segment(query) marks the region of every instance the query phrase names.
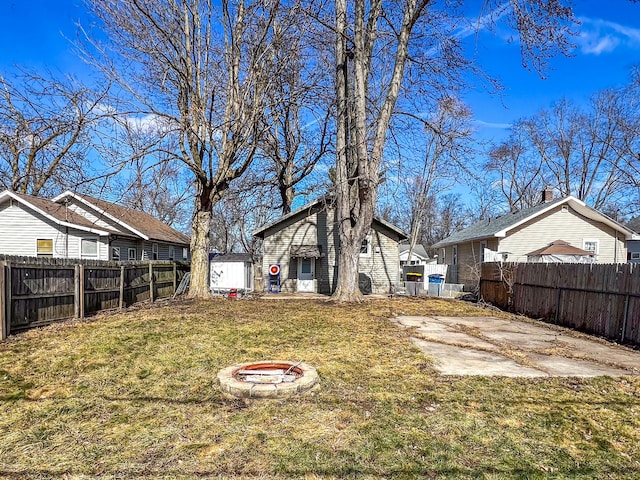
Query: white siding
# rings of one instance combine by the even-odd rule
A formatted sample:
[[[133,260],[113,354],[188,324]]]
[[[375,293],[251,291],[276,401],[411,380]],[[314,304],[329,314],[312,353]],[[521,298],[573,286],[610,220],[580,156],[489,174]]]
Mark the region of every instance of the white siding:
[[[60,258],[80,258],[80,238],[93,238],[98,239],[99,251],[98,259],[108,259],[107,238],[98,236],[94,234],[60,226],[46,218],[15,202],[8,201],[0,206],[0,225],[2,225],[2,232],[0,236],[0,253],[9,255],[30,256],[37,256],[37,239],[53,239],[53,256]]]

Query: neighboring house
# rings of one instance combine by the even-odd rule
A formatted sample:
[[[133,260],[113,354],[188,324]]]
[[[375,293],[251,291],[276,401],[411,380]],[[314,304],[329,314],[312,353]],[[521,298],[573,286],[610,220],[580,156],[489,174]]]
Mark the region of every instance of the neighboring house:
[[[189,238],[150,215],[101,200],[67,191],[51,200],[3,190],[0,194],[0,254],[10,255],[123,261],[136,260],[189,260]]]
[[[265,278],[265,286],[269,283],[269,266],[279,264],[280,286],[282,291],[314,292],[331,295],[336,286],[339,249],[339,237],[335,210],[330,199],[323,198],[290,213],[254,232],[253,235],[264,240],[263,270]],[[377,217],[373,221],[371,230],[362,244],[359,262],[360,267],[360,287],[363,293],[388,293],[392,291],[392,287],[399,282],[399,261],[398,242],[407,238],[405,233],[395,226]]]
[[[640,239],[635,239],[627,241],[627,260],[631,263],[640,263]],[[640,232],[640,217],[634,217],[626,226],[635,232]]]
[[[449,265],[448,281],[452,283],[463,283],[467,289],[477,285],[479,272],[479,263],[499,259],[511,262],[526,262],[530,253],[537,249],[543,248],[560,238],[574,246],[593,254],[597,263],[622,263],[627,261],[626,241],[637,237],[633,231],[571,196],[554,200],[548,190],[543,195],[543,202],[538,205],[495,218],[483,220],[464,229],[437,243],[433,247],[439,249],[438,261]]]
[[[423,245],[419,244],[415,245],[412,252],[410,260],[408,257],[409,253],[409,244],[401,244],[399,248],[400,272],[402,272],[402,267],[406,266],[421,265],[425,265],[430,262],[429,257]]]

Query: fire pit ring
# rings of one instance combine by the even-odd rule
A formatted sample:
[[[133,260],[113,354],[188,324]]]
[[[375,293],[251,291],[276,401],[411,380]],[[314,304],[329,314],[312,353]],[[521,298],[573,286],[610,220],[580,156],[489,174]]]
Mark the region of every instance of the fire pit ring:
[[[305,392],[317,384],[319,379],[316,369],[306,363],[277,360],[262,361],[238,364],[222,369],[217,376],[218,381],[223,392],[242,398],[284,398]]]

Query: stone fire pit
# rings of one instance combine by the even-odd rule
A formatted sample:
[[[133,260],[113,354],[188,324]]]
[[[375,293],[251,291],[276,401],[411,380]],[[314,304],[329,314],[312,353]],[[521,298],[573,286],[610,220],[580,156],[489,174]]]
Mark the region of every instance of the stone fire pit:
[[[318,383],[318,375],[315,369],[306,363],[276,360],[263,361],[239,364],[222,369],[217,376],[221,388],[225,393],[242,398],[284,398],[307,391]]]

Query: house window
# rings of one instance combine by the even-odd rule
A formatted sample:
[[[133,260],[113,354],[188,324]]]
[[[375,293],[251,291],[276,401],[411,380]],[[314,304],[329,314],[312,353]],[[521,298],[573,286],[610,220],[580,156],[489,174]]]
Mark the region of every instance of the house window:
[[[81,239],[81,258],[92,257],[98,257],[98,239]]]
[[[487,249],[487,242],[481,242],[480,245],[480,260],[481,262],[485,262],[485,249]]]
[[[640,252],[631,252],[631,259],[634,260],[640,260]]]
[[[370,257],[371,255],[371,237],[372,236],[368,235],[367,236],[362,242],[360,250],[360,256],[363,257]]]
[[[307,259],[302,259],[301,265],[300,268],[301,274],[305,275],[306,274],[307,275],[312,273],[312,269],[311,260]]]
[[[457,253],[457,246],[453,246],[452,249],[452,263],[453,265],[457,265],[458,258]]]
[[[595,239],[584,239],[583,242],[583,249],[589,252],[591,252],[595,255],[597,255],[599,250],[599,240]]]
[[[446,248],[443,248],[442,251],[442,262],[443,264],[446,263]]]
[[[173,246],[169,246],[169,260],[174,260],[175,256],[175,247]]]
[[[158,260],[158,245],[157,243],[153,243],[152,246],[152,260]]]
[[[37,257],[53,257],[53,239],[37,239]]]
[[[188,258],[188,249],[187,247],[183,247],[182,252],[182,256],[183,260],[187,260]]]
[[[135,261],[136,259],[136,249],[134,248],[129,248],[128,251],[128,260],[131,261]]]
[[[120,261],[120,247],[112,247],[111,252],[111,259],[114,261]]]

